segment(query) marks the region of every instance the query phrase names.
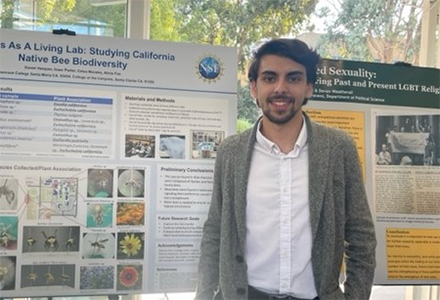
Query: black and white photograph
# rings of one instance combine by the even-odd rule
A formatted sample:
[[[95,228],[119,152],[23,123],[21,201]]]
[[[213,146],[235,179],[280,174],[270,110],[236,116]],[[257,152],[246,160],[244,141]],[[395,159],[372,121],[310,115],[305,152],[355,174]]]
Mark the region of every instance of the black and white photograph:
[[[394,115],[390,116],[377,116],[375,156],[376,154],[376,165],[421,166],[440,166],[440,115]]]

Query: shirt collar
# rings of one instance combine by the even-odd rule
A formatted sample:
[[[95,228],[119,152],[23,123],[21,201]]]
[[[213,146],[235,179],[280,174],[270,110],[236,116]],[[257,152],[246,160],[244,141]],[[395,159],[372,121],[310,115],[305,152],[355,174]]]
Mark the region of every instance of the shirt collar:
[[[256,142],[264,149],[268,152],[271,153],[280,153],[280,149],[279,148],[276,144],[265,137],[260,131],[262,123],[262,119],[260,119],[257,125],[258,127],[256,133]],[[296,151],[297,152],[303,148],[306,145],[308,136],[307,131],[306,121],[303,115],[302,117],[303,119],[302,126],[293,150],[292,151],[292,152]]]

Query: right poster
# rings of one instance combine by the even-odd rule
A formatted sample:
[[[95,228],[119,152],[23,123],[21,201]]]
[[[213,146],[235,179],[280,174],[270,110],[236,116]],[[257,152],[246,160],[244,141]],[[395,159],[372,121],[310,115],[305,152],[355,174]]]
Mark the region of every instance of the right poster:
[[[403,64],[387,64],[334,60],[325,60],[320,70],[313,97],[304,110],[316,121],[347,131],[355,139],[362,165],[365,183],[375,223],[378,243],[377,250],[377,265],[374,284],[410,285],[425,284],[439,284],[440,280],[440,69],[414,67]]]

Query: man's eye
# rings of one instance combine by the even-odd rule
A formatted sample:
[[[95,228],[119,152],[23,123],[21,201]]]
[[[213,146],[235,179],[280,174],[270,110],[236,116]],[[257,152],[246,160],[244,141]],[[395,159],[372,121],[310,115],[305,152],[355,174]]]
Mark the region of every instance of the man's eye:
[[[288,81],[291,82],[297,82],[301,80],[301,78],[297,77],[292,77],[288,78]]]
[[[267,76],[262,79],[267,82],[271,82],[275,80],[275,77],[271,76]]]

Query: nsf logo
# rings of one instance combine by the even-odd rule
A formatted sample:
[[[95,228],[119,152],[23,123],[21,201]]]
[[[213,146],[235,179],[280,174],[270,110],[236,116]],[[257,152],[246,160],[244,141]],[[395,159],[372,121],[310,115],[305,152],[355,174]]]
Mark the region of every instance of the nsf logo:
[[[206,56],[199,60],[197,66],[196,65],[197,73],[202,80],[209,83],[217,81],[223,74],[223,66],[219,59],[211,55],[210,56]]]

